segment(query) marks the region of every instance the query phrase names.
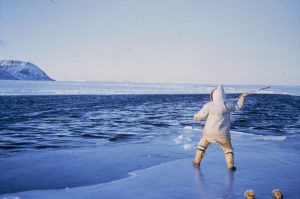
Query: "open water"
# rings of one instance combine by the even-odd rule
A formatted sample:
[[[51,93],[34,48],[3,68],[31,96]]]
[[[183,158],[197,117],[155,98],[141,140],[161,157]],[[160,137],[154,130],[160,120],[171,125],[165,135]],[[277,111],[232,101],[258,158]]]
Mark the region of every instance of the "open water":
[[[58,96],[54,95],[44,96],[0,96],[0,153],[4,155],[29,151],[59,148],[67,148],[104,145],[117,142],[141,142],[172,134],[176,134],[177,130],[189,126],[202,128],[203,123],[194,123],[193,114],[197,112],[203,104],[209,101],[208,94],[190,95],[165,95],[159,94],[157,95],[73,95]],[[235,131],[266,136],[291,136],[300,134],[300,97],[296,96],[276,94],[253,94],[248,97],[242,110],[232,114],[232,119],[231,129]],[[237,94],[227,95],[228,100],[233,101],[239,99]]]

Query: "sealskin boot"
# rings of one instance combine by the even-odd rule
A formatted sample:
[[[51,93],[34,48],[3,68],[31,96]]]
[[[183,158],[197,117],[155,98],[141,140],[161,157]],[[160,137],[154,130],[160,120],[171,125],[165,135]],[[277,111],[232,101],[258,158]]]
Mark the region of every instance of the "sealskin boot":
[[[200,165],[202,159],[205,153],[205,152],[201,150],[197,150],[197,152],[194,159],[193,164]]]
[[[228,153],[226,153],[225,156],[226,163],[228,168],[229,169],[233,171],[237,170],[236,169],[236,167],[234,165],[234,156],[232,152]]]

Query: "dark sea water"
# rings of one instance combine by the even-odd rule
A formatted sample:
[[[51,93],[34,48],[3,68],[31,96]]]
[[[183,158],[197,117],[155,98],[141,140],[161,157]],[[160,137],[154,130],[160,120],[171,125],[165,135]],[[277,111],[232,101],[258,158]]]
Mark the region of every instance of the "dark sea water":
[[[193,120],[193,114],[197,112],[203,104],[209,101],[208,95],[90,95],[64,95],[57,96],[0,96],[0,154],[20,153],[24,151],[42,150],[51,148],[68,148],[103,145],[124,142],[141,142],[148,141],[154,138],[176,134],[177,130],[189,126],[196,126],[200,128],[202,124],[196,124]],[[251,134],[279,136],[287,136],[300,134],[300,96],[269,94],[253,94],[248,97],[243,110],[232,114],[232,130]],[[227,95],[228,100],[233,101],[237,99],[238,95]]]

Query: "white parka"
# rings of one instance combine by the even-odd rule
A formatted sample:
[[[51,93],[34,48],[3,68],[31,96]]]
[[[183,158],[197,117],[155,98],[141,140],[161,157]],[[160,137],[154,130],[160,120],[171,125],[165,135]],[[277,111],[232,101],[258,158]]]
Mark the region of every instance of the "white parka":
[[[203,136],[214,139],[230,139],[230,113],[241,109],[244,103],[244,97],[241,96],[236,104],[226,102],[226,95],[222,85],[219,85],[213,92],[213,98],[212,102],[206,103],[199,112],[194,115],[194,119],[198,121],[202,120],[207,117],[207,120],[204,127]]]

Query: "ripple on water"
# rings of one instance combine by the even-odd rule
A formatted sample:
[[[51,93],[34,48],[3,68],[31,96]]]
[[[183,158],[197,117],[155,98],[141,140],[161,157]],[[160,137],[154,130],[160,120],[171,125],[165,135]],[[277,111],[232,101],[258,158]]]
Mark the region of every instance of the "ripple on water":
[[[209,100],[208,95],[125,95],[103,96],[73,95],[75,96],[0,96],[0,133],[1,137],[0,144],[0,149],[7,150],[37,150],[49,148],[62,148],[71,147],[92,146],[103,143],[102,140],[108,143],[113,142],[125,142],[150,140],[159,136],[166,136],[172,133],[177,133],[182,130],[185,126],[196,126],[200,127],[201,124],[195,124],[193,120],[193,114],[196,112]],[[250,134],[276,136],[282,136],[300,134],[300,97],[284,95],[250,95],[247,99],[243,111],[235,112],[232,116],[232,129]],[[239,95],[228,95],[228,99],[232,101],[236,100]]]

